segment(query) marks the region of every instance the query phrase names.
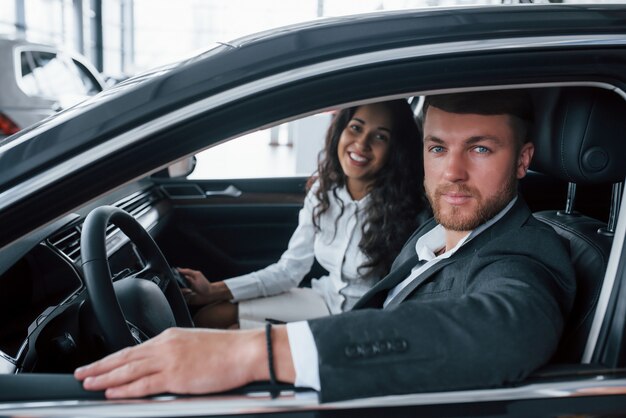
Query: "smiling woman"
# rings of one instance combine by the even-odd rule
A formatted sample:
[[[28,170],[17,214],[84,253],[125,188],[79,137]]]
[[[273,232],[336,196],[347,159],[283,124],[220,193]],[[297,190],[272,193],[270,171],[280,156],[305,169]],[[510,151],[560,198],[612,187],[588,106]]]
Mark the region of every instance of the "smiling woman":
[[[626,95],[626,7],[600,6],[473,8],[387,13],[314,22],[234,41],[190,60],[130,80],[0,143],[0,324],[0,365],[0,416],[88,415],[197,416],[251,413],[341,414],[410,416],[491,415],[611,415],[626,409],[626,395],[606,388],[626,387],[624,339],[626,305],[623,244],[626,238],[626,209],[621,203],[622,193]],[[298,214],[306,202],[306,177],[203,180],[167,177],[164,169],[171,163],[250,132],[333,109],[355,109],[345,120],[369,135],[346,145],[347,171],[365,169],[374,158],[373,147],[386,135],[384,120],[371,131],[368,116],[357,111],[372,103],[436,94],[523,88],[529,92],[535,108],[532,135],[536,149],[530,169],[520,181],[517,200],[504,207],[507,226],[524,217],[527,227],[485,229],[454,257],[466,257],[469,267],[440,273],[450,260],[438,259],[431,277],[405,289],[412,303],[387,303],[396,321],[389,323],[384,309],[362,309],[307,322],[320,348],[316,356],[300,359],[320,373],[319,397],[294,397],[290,385],[273,401],[263,381],[237,393],[180,400],[144,399],[127,403],[95,402],[104,392],[87,392],[71,374],[74,368],[102,358],[111,351],[105,316],[96,312],[105,300],[122,309],[121,331],[128,346],[146,340],[164,327],[152,321],[154,311],[168,318],[186,308],[161,303],[164,299],[181,301],[175,277],[163,263],[155,264],[141,245],[133,245],[117,225],[108,225],[94,241],[100,248],[99,262],[107,261],[112,284],[104,299],[90,290],[88,259],[80,249],[81,233],[89,241],[84,219],[99,206],[114,206],[133,216],[155,242],[169,265],[195,265],[213,282],[253,272],[278,260],[298,225]],[[135,386],[133,393],[203,393],[269,377],[267,342],[258,329],[233,333],[174,329],[141,344],[151,353],[139,361],[152,367],[172,366],[153,387]],[[460,136],[466,147],[427,125],[427,145],[433,154],[463,162],[461,170],[428,169],[456,179],[479,174],[482,181],[468,188],[483,199],[494,194],[493,182],[527,167],[526,157],[511,160],[499,173],[484,172],[478,164],[498,156],[496,141]],[[409,240],[393,267],[405,272],[379,286],[393,286],[413,272],[417,243]],[[425,113],[448,132],[468,125],[469,114],[450,122],[450,111],[433,106]],[[288,335],[277,325],[270,334],[278,378],[295,378],[279,365]],[[395,201],[384,195],[397,181],[376,175],[379,207],[386,210]],[[394,127],[392,123],[386,166],[417,167],[413,154],[393,160]],[[444,215],[463,205],[466,197],[460,187],[441,205]],[[575,266],[576,295],[566,268],[571,259]],[[191,337],[199,349],[191,353],[181,341]],[[90,380],[89,388],[104,388],[112,381]],[[125,357],[144,351],[131,350],[116,357],[124,368]],[[256,360],[255,375],[245,374],[244,366]],[[557,231],[571,251],[553,251],[564,244],[549,228]],[[400,228],[400,223],[386,219],[380,228]],[[369,295],[367,300],[380,307],[386,298]],[[492,255],[514,249],[516,254],[496,260]],[[345,229],[335,228],[337,239],[348,241]],[[202,375],[194,381],[177,365]],[[316,387],[316,381],[301,382],[296,373],[296,385]],[[238,354],[226,368],[226,354]],[[235,348],[235,338],[250,342]],[[502,128],[501,119],[486,127]],[[219,371],[205,372],[208,362]],[[439,310],[445,299],[455,303]],[[83,369],[80,379],[95,372]],[[481,136],[501,137],[496,131]]]
[[[261,270],[210,284],[198,270],[179,269],[189,282],[192,290],[186,294],[190,305],[204,305],[194,316],[195,325],[210,328],[261,327],[268,318],[275,322],[293,322],[348,311],[388,270],[408,235],[429,216],[423,196],[421,166],[412,162],[420,159],[420,138],[411,107],[404,99],[349,108],[338,111],[329,127],[317,172],[309,180],[309,191],[299,216],[299,224],[289,242],[288,249],[277,262]],[[328,273],[311,281],[311,289],[296,288],[310,270],[315,259]]]
[[[390,142],[394,128],[392,109],[388,108],[383,104],[373,104],[359,107],[340,136],[337,152],[341,167],[346,177],[346,184],[348,191],[353,199],[360,200],[367,194],[379,171],[383,168],[389,157]],[[414,135],[414,141],[418,142],[418,135]]]

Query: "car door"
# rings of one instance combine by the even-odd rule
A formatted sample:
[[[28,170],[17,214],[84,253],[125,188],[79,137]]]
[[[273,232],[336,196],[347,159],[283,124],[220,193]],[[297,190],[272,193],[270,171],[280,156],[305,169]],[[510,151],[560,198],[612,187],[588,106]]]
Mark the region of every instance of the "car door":
[[[171,201],[172,210],[166,226],[157,236],[157,241],[172,265],[202,270],[209,280],[218,280],[239,275],[259,269],[276,262],[287,247],[290,238],[298,224],[298,216],[306,194],[308,177],[316,171],[317,157],[323,145],[324,134],[330,121],[330,114],[323,113],[251,133],[211,148],[197,155],[197,162],[192,173],[185,177],[155,179],[165,197]],[[318,277],[324,272],[317,265],[312,273]]]

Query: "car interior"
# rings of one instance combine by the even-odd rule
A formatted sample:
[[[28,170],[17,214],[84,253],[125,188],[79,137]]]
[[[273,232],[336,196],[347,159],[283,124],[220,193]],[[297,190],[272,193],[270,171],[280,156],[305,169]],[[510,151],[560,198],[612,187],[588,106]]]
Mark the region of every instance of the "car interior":
[[[5,248],[0,255],[0,348],[7,373],[69,374],[78,366],[94,360],[121,346],[110,341],[121,325],[129,334],[119,338],[128,344],[144,341],[170,325],[191,326],[190,317],[180,305],[183,301],[170,267],[184,266],[202,270],[209,280],[219,280],[255,270],[270,264],[279,258],[296,226],[305,191],[306,178],[190,180],[183,176],[171,178],[166,170],[162,170],[107,194],[33,233],[24,241]],[[569,376],[590,368],[608,370],[618,367],[618,356],[594,355],[587,341],[591,332],[599,333],[598,345],[609,333],[596,314],[603,288],[618,217],[626,166],[613,156],[624,155],[626,145],[618,135],[626,130],[626,103],[616,92],[596,87],[545,87],[531,90],[536,107],[535,153],[530,173],[521,181],[520,191],[537,218],[553,227],[569,244],[577,278],[577,298],[552,364],[536,373],[535,379]],[[108,264],[98,266],[99,274],[110,278],[115,285],[108,290],[93,290],[97,285],[87,279],[82,259],[90,260],[89,251],[106,253]],[[85,220],[90,211],[104,205],[115,207],[102,215],[95,226]],[[145,290],[123,285],[137,276],[152,288]],[[98,320],[103,314],[111,324],[119,320],[114,331],[103,330]],[[125,315],[119,319],[104,304],[115,304],[117,299]],[[134,221],[149,233],[159,247],[155,250],[151,247]],[[172,312],[154,323],[154,311],[168,310],[168,304]],[[313,278],[320,274],[318,265],[308,276]],[[93,303],[93,295],[104,295],[101,302]],[[3,396],[12,399],[22,396],[12,392]],[[105,246],[97,249],[97,242],[104,242]],[[165,260],[158,259],[159,248]],[[230,189],[241,193],[222,193]]]
[[[615,134],[624,130],[624,120],[614,116],[626,110],[624,99],[611,92],[599,89],[583,88],[559,93],[551,117],[552,129],[548,130],[547,124],[542,124],[537,136],[536,149],[533,167],[545,174],[568,181],[568,194],[566,204],[562,210],[548,210],[536,212],[535,216],[555,229],[558,234],[569,241],[571,256],[577,276],[577,295],[573,309],[567,323],[554,361],[565,363],[576,363],[581,361],[591,327],[611,249],[622,192],[622,183],[626,173],[626,167],[616,159],[610,159],[608,155],[623,155],[625,145]],[[602,218],[589,216],[576,210],[577,190],[579,186],[594,187],[611,184],[611,198],[604,197],[608,210]]]

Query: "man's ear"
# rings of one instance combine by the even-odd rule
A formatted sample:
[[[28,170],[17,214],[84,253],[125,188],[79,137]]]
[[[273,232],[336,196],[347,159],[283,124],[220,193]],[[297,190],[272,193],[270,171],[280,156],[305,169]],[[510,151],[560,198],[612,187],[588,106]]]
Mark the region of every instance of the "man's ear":
[[[518,179],[524,178],[527,172],[534,153],[534,144],[531,142],[526,142],[522,147],[519,153],[517,165],[516,170],[516,174]]]

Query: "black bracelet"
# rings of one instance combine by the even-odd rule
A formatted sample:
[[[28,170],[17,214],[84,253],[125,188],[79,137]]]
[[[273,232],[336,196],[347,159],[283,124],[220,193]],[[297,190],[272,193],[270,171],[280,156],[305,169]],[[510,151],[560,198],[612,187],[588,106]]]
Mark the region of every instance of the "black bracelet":
[[[270,322],[266,322],[265,331],[267,351],[268,358],[269,374],[269,378],[271,387],[270,390],[270,394],[272,399],[276,398],[279,394],[279,390],[277,386],[277,382],[275,373],[273,357],[273,351],[271,333],[272,325]]]

